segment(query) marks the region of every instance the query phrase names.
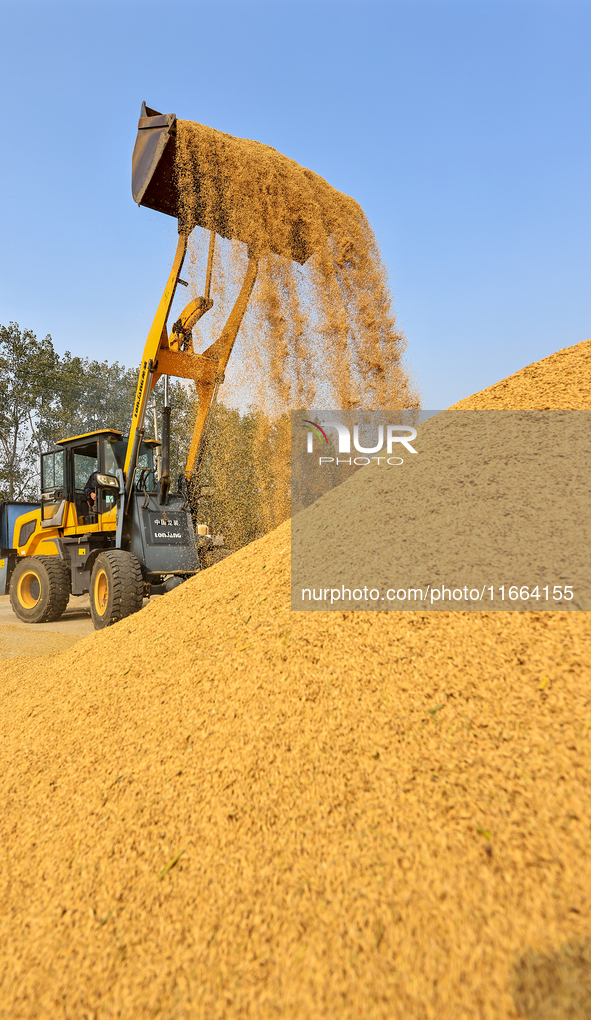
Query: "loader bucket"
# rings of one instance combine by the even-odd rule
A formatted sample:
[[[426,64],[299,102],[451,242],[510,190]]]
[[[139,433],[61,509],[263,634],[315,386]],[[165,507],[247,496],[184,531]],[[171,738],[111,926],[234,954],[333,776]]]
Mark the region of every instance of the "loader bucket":
[[[163,115],[147,107],[144,101],[141,110],[137,135],[132,158],[132,193],[134,201],[138,204],[178,218],[178,194],[174,172],[175,152],[176,114]]]
[[[196,161],[193,170],[196,196],[189,209],[181,201],[175,171],[177,120],[175,114],[160,114],[143,103],[132,160],[132,190],[134,202],[179,219],[188,215],[190,221],[181,223],[181,229],[187,233],[195,226],[215,230],[221,237],[240,240],[249,246],[249,254],[257,254],[251,248],[253,236],[252,208],[257,208],[256,189],[261,187],[252,159],[265,161],[271,153],[281,186],[291,188],[293,213],[288,235],[274,224],[272,217],[264,225],[267,247],[275,253],[304,264],[322,242],[322,238],[333,232],[337,222],[361,213],[354,200],[338,192],[323,179],[267,146],[220,134],[239,151],[241,146],[247,147],[250,164],[252,187],[251,195],[246,191],[239,208],[229,208],[222,191],[214,209],[206,210],[200,198],[200,185],[204,172]],[[314,227],[299,212],[305,205],[318,211]]]

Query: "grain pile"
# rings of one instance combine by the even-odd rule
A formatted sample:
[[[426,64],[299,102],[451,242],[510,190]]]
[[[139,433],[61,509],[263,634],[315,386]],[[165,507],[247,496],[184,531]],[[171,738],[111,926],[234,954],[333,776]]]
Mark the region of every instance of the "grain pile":
[[[530,409],[547,410],[551,409],[582,410],[591,409],[591,339],[574,346],[562,349],[550,356],[527,366],[513,375],[453,405],[451,409]]]
[[[21,626],[2,623],[0,627],[0,659],[44,656],[67,650],[80,640],[79,635],[45,630],[41,631],[37,628],[29,627],[25,628]]]
[[[176,1018],[413,1018],[509,1020],[589,1017],[591,1011],[590,704],[591,627],[587,613],[294,614],[289,611],[289,523],[129,619],[58,657],[2,665],[2,870],[0,874],[0,1017]]]
[[[420,456],[405,454],[400,463],[364,466],[293,518],[292,533],[292,609],[325,610],[324,593],[337,596],[332,608],[381,610],[398,589],[403,601],[389,608],[432,611],[452,609],[506,610],[510,586],[517,586],[511,609],[591,610],[591,411],[487,410],[460,409],[440,412],[420,425],[413,447]],[[550,595],[556,586],[574,586],[560,605],[545,599],[544,585]],[[375,424],[368,431],[366,442],[373,443],[378,430]],[[448,605],[432,600],[446,588]],[[304,478],[308,454],[302,453]],[[368,600],[368,589],[373,590],[376,601]],[[450,605],[454,589],[458,603]]]

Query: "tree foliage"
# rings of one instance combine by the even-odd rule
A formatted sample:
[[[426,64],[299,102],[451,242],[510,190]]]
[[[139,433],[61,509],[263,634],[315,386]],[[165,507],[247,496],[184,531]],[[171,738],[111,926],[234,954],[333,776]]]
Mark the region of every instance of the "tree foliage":
[[[36,497],[39,447],[39,426],[50,414],[55,392],[55,360],[53,346],[50,335],[40,342],[30,330],[21,330],[15,322],[6,327],[0,325],[0,499],[25,500]]]
[[[39,457],[59,440],[104,428],[113,428],[128,436],[138,375],[137,368],[128,369],[123,365],[73,356],[67,351],[62,358],[55,350],[50,335],[39,341],[32,331],[20,328],[17,323],[10,323],[8,327],[0,326],[0,499],[21,500],[37,500],[39,492]],[[194,396],[183,383],[171,381],[169,399],[173,409],[171,435],[171,465],[174,479],[182,469],[188,448],[194,412]],[[154,425],[151,403],[146,418],[146,436],[154,439]],[[161,380],[154,392],[158,412],[163,404],[163,385]]]

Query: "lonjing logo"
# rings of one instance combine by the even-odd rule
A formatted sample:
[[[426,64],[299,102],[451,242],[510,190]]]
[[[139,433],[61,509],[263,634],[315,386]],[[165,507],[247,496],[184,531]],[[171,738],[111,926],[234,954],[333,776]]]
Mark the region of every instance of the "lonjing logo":
[[[382,461],[392,465],[404,463],[402,458],[392,456],[395,444],[401,444],[411,455],[419,452],[410,444],[417,436],[417,430],[411,426],[403,425],[379,425],[377,431],[377,442],[375,446],[367,447],[361,445],[359,433],[360,426],[356,423],[353,428],[353,444],[356,451],[364,456],[347,459],[340,457],[319,456],[320,465],[331,463],[366,466],[375,461],[379,466]],[[318,422],[304,420],[304,426],[307,430],[307,454],[314,454],[314,437],[328,446],[327,430],[331,429],[336,430],[338,439],[338,455],[351,454],[351,433],[349,428],[341,422],[333,420]],[[386,443],[386,453],[382,456],[367,457],[367,454],[377,454],[384,448],[384,435]]]

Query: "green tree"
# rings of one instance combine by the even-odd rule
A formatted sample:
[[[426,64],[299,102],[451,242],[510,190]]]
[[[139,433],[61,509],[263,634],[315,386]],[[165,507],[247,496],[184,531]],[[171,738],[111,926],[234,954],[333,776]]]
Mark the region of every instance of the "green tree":
[[[21,500],[37,500],[39,490],[39,457],[59,440],[104,428],[113,428],[128,436],[138,377],[138,368],[127,368],[123,365],[73,356],[67,351],[62,358],[55,351],[51,336],[39,341],[31,330],[22,330],[16,322],[0,327],[0,499]],[[169,401],[172,407],[171,436],[171,475],[175,487],[178,475],[184,470],[192,433],[195,411],[195,394],[193,385],[171,380],[169,388]],[[157,410],[157,428],[160,436],[164,384],[161,379],[154,391]],[[150,398],[145,422],[147,438],[155,438],[154,419]]]
[[[39,341],[31,330],[21,330],[17,323],[11,322],[8,327],[0,326],[0,499],[19,500],[37,499],[38,480],[39,428],[48,415],[56,398],[56,356],[50,335]]]
[[[56,360],[54,383],[56,398],[46,410],[37,430],[39,453],[47,449],[58,440],[106,428],[116,429],[125,434],[128,430],[137,380],[137,370],[128,369],[116,362],[112,364],[73,356],[67,351],[63,357]]]

